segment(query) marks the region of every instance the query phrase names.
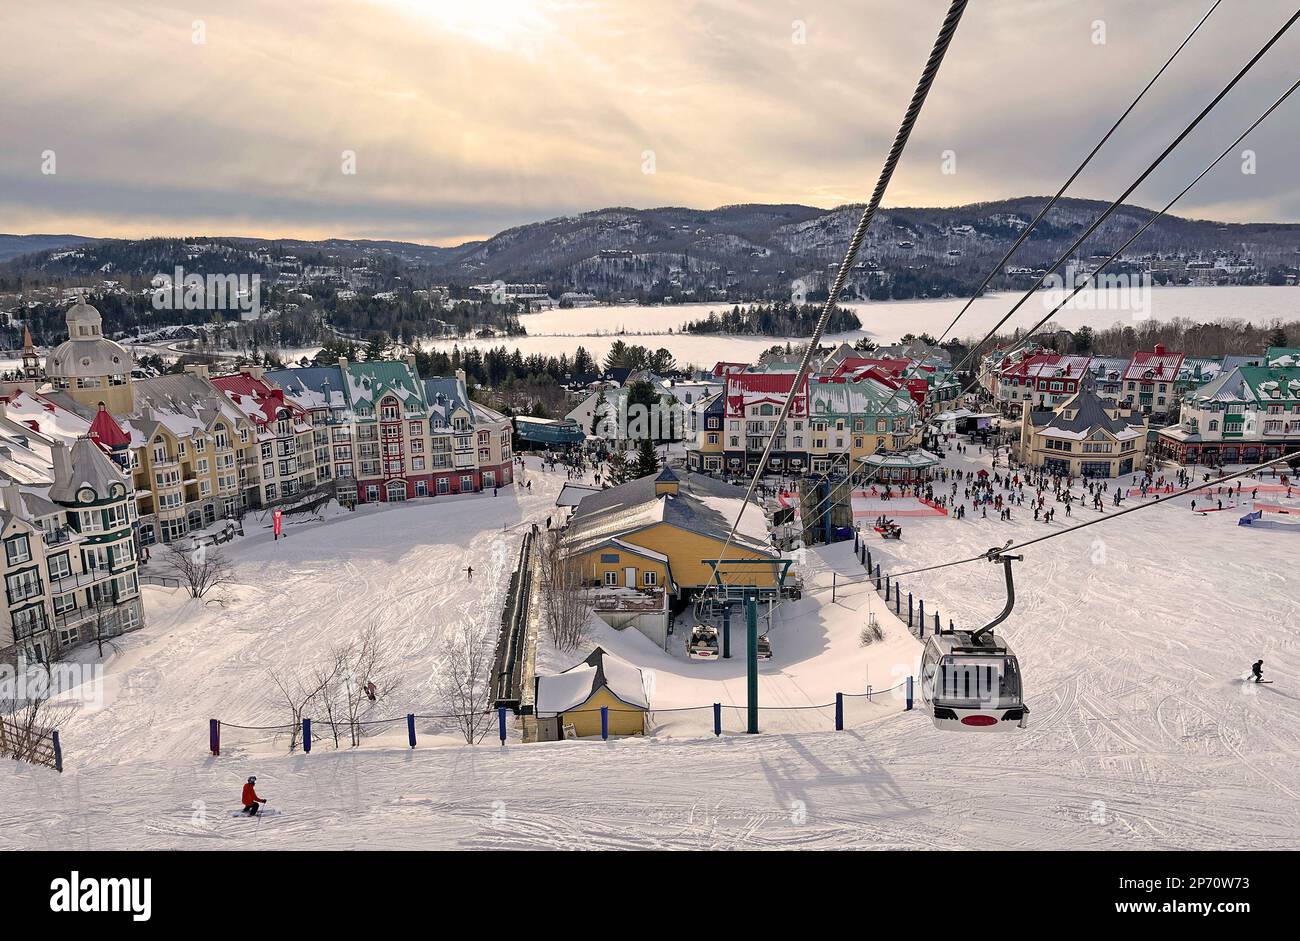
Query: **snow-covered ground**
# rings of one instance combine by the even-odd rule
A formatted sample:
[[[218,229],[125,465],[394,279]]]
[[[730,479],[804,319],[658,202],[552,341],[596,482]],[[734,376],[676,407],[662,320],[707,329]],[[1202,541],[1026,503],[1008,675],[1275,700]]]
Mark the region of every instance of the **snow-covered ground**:
[[[0,799],[14,810],[0,836],[4,848],[315,848],[554,847],[1293,848],[1300,833],[1300,697],[1296,693],[1296,627],[1300,604],[1293,561],[1300,537],[1293,529],[1237,527],[1238,511],[1201,515],[1175,503],[1035,546],[1017,568],[1018,606],[1005,628],[1024,669],[1031,728],[1002,735],[942,734],[890,697],[850,712],[847,732],[830,732],[830,709],[764,712],[762,735],[713,738],[699,715],[669,709],[712,702],[729,703],[727,729],[738,729],[745,685],[740,663],[695,663],[629,632],[598,631],[591,639],[653,672],[656,737],[637,740],[436,747],[424,737],[414,751],[383,740],[360,749],[289,755],[282,746],[231,737],[219,759],[206,753],[206,719],[279,724],[266,670],[302,659],[332,638],[374,623],[404,649],[410,680],[384,715],[431,706],[440,639],[457,618],[496,618],[523,521],[546,517],[564,476],[532,469],[533,492],[438,499],[416,507],[365,509],[324,522],[290,527],[287,541],[255,533],[233,543],[239,583],[225,607],[196,605],[150,588],[147,628],[127,638],[107,667],[106,706],[72,719],[64,734],[68,769],[63,775],[15,764],[0,779]],[[771,634],[775,657],[761,666],[760,698],[765,706],[819,706],[840,692],[880,689],[913,667],[920,647],[862,582],[825,592],[833,572],[860,573],[849,543],[808,553],[806,598],[781,610]],[[1050,526],[1017,509],[1015,521],[909,517],[902,542],[872,542],[887,571],[945,560],[1069,525],[1062,512]],[[967,626],[1001,608],[1000,570],[978,563],[905,579],[903,585]],[[278,814],[258,822],[230,818],[243,779],[252,772]],[[886,639],[863,648],[857,639],[869,607],[881,621]],[[1245,685],[1248,664],[1262,656],[1271,686]],[[546,667],[568,666],[556,651],[542,651]]]

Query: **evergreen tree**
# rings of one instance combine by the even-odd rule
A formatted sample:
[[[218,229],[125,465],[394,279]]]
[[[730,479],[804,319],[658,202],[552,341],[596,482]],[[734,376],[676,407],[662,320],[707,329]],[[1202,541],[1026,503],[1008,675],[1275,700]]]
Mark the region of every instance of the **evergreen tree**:
[[[637,457],[633,467],[632,478],[639,478],[657,474],[659,470],[658,456],[653,442],[648,438],[642,438],[639,443]]]
[[[607,459],[607,473],[608,482],[613,486],[617,486],[628,481],[632,475],[623,452],[615,448]]]

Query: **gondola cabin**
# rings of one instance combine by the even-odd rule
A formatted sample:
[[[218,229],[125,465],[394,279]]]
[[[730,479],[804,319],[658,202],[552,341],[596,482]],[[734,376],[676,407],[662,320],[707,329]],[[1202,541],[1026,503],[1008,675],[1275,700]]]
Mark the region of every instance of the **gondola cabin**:
[[[1023,703],[1021,676],[1017,658],[1003,639],[989,631],[980,632],[956,631],[931,636],[922,658],[920,674],[920,693],[923,707],[931,716],[936,729],[951,731],[1007,731],[1027,726],[1028,707]]]

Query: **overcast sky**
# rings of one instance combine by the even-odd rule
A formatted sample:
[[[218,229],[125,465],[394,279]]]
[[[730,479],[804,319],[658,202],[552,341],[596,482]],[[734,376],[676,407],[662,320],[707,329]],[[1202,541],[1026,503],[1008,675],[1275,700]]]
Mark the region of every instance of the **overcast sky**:
[[[0,232],[136,236],[172,234],[387,238],[451,245],[521,223],[607,206],[710,208],[737,202],[794,202],[826,207],[866,200],[947,5],[946,0],[182,0],[0,0]],[[1054,191],[1214,0],[972,0],[885,202],[889,205],[945,205]],[[1110,199],[1124,188],[1296,8],[1294,0],[1225,0],[1070,194]],[[1226,161],[1180,204],[1179,214],[1233,221],[1300,221],[1300,96],[1299,92],[1243,145],[1255,151],[1255,174],[1243,173],[1240,157]],[[1300,75],[1300,27],[1296,25],[1133,200],[1161,205]],[[954,151],[956,173],[944,173],[944,151]],[[345,173],[345,150],[355,154],[355,173]]]

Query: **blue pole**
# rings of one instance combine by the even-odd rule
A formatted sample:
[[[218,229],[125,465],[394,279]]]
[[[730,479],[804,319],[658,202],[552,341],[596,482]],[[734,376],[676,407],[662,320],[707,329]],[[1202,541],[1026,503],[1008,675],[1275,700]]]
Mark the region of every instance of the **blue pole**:
[[[714,730],[715,736],[720,736],[722,731],[721,726],[721,703],[713,703],[714,725]]]
[[[913,708],[913,677],[909,675],[906,681],[906,703],[905,710],[910,712]]]
[[[844,727],[843,704],[843,694],[837,691],[835,703],[835,727],[836,731],[842,731]]]
[[[604,741],[608,739],[608,706],[600,706],[601,718],[601,736]]]
[[[54,754],[55,770],[61,773],[63,770],[63,763],[60,737],[58,730],[52,730],[51,734],[52,738],[52,745]]]
[[[872,555],[868,548],[866,551],[866,567],[869,574],[873,568]]]
[[[895,611],[896,615],[901,615],[901,592],[895,583],[894,601],[895,599]]]
[[[860,538],[858,530],[855,527],[854,534],[854,549],[856,553],[859,548]]]
[[[414,714],[407,714],[407,720],[408,740],[411,748],[416,748],[416,741],[415,718]]]
[[[219,756],[220,752],[220,729],[219,720],[214,718],[209,720],[210,753],[214,756]]]
[[[506,707],[502,706],[498,708],[498,725],[499,737],[502,745],[504,746],[506,742]]]
[[[311,750],[311,719],[307,718],[302,720],[303,747],[305,752],[309,753]]]

